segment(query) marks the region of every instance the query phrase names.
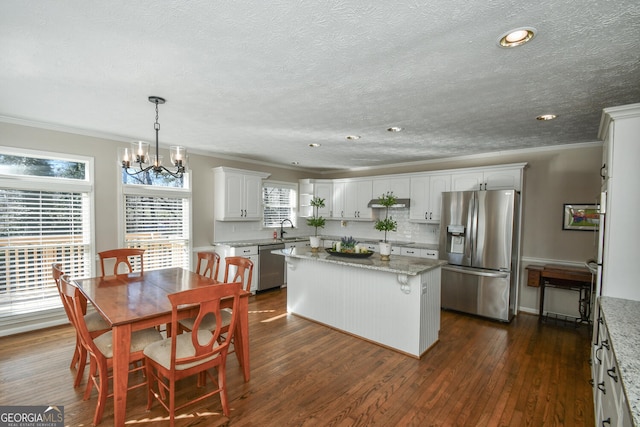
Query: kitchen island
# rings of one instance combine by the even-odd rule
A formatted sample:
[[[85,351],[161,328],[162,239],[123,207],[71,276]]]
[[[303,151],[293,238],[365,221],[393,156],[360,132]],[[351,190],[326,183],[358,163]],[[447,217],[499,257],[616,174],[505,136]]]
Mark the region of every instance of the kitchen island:
[[[392,255],[390,261],[383,261],[377,253],[367,258],[351,258],[332,255],[323,250],[314,252],[307,248],[297,247],[273,252],[286,257],[287,269],[287,308],[288,312],[326,325],[417,358],[421,357],[438,340],[440,325],[440,268],[444,261]]]

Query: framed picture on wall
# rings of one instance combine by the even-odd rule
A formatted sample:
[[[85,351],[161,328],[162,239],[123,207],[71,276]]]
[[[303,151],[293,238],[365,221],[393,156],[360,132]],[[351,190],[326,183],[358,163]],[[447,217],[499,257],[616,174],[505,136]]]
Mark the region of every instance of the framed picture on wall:
[[[563,217],[563,230],[575,230],[590,231],[599,230],[600,220],[599,205],[595,204],[564,204]]]

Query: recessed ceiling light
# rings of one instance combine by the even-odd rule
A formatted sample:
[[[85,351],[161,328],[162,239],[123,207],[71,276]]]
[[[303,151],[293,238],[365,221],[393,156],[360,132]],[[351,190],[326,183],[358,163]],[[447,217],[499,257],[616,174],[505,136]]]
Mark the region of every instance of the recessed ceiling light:
[[[552,120],[557,118],[558,116],[554,114],[544,114],[536,117],[537,120],[544,121]]]
[[[358,135],[349,135],[345,137],[347,138],[345,139],[350,140],[358,140],[362,137]]]
[[[322,145],[318,143],[311,143],[310,145],[309,143],[309,147],[314,148],[320,147]]]
[[[534,38],[536,31],[533,27],[527,27],[525,28],[519,28],[511,30],[501,35],[498,41],[499,46],[507,48],[519,46],[529,41]]]
[[[387,131],[392,132],[399,132],[403,130],[403,128],[395,126],[387,128]]]

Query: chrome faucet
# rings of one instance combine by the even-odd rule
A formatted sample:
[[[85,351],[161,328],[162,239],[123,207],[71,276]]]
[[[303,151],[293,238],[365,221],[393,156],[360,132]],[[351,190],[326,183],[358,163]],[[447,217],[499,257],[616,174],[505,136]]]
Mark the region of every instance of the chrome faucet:
[[[283,226],[286,220],[287,221],[291,224],[291,228],[294,228],[294,226],[291,220],[287,218],[283,220],[282,221],[280,227],[280,238],[282,239],[284,238],[284,234],[286,234],[286,231],[284,231]]]

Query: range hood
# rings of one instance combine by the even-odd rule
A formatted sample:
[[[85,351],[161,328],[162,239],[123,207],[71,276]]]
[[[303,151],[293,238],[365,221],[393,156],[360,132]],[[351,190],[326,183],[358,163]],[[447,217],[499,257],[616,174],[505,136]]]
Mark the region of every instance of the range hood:
[[[395,204],[389,207],[394,208],[409,208],[410,206],[410,199],[406,198],[407,199],[397,199]],[[379,199],[372,199],[368,204],[367,206],[371,208],[385,208],[385,206],[384,206],[379,203]]]

